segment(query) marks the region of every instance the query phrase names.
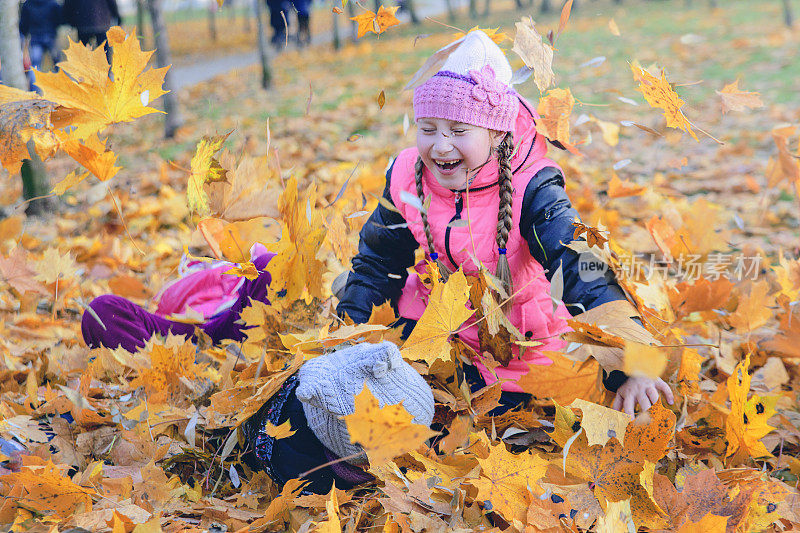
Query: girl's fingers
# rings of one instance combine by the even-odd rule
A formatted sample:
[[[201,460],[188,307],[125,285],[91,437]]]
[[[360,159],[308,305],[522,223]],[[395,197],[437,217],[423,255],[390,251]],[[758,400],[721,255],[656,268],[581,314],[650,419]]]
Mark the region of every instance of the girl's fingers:
[[[642,412],[644,412],[648,410],[652,405],[651,400],[649,399],[647,394],[641,394],[638,399],[638,402],[640,406]]]
[[[618,393],[617,392],[613,401],[612,408],[613,409],[618,411],[621,410],[623,405],[622,400],[622,396]]]
[[[624,400],[624,412],[632,418],[636,417],[635,416],[635,410],[636,396],[633,394],[629,394]]]
[[[656,383],[656,388],[662,392],[670,405],[674,404],[674,396],[672,390],[663,380],[659,379]]]
[[[659,393],[656,387],[657,385],[656,386],[648,387],[645,392],[651,403],[651,405],[657,403],[659,399]]]

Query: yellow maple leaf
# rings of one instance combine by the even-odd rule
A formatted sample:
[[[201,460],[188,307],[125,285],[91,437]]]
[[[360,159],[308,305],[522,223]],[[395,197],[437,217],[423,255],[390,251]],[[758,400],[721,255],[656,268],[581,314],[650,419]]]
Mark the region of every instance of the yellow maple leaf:
[[[223,169],[218,161],[214,156],[222,147],[229,134],[214,136],[204,136],[197,145],[195,154],[192,158],[190,165],[190,174],[187,187],[187,198],[189,209],[196,212],[202,216],[210,215],[209,198],[204,188],[205,183],[217,182],[225,179],[227,170]]]
[[[147,105],[165,93],[162,86],[168,67],[144,70],[153,52],[142,52],[139,40],[134,31],[129,35],[116,25],[107,31],[107,42],[113,51],[112,65],[109,65],[103,48],[92,49],[70,40],[68,48],[63,52],[66,59],[58,64],[59,69],[56,73],[37,72],[37,85],[42,89],[44,98],[66,108],[65,112],[70,115],[70,125],[74,127],[73,134],[79,140],[102,130],[110,124],[129,121],[148,114],[162,112]],[[109,77],[109,69],[113,77]]]
[[[368,10],[366,12],[350,18],[357,23],[357,38],[360,38],[368,32],[377,33],[374,28],[375,12]]]
[[[483,31],[494,42],[499,45],[500,44],[507,39],[509,39],[508,35],[504,33],[498,33],[499,27],[494,29],[486,28],[481,28],[476,25],[465,33],[461,32],[455,33],[454,36],[457,39],[466,36],[466,35],[475,31]]]
[[[287,421],[277,426],[268,421],[264,427],[266,434],[276,439],[280,439],[289,437],[296,433],[296,430],[291,429],[290,421]]]
[[[666,79],[666,74],[662,71],[660,79],[635,65],[630,65],[635,80],[639,82],[638,90],[642,93],[646,100],[651,106],[663,109],[667,126],[688,132],[695,140],[699,140],[692,130],[691,125],[680,108],[684,105],[684,101],[680,98]]]
[[[509,523],[514,519],[524,520],[530,494],[538,492],[537,482],[543,477],[550,462],[539,455],[527,452],[517,455],[508,452],[504,443],[499,443],[490,447],[488,457],[477,459],[481,467],[481,477],[469,481],[478,491],[478,500],[490,502],[492,511],[499,512]]]
[[[46,284],[54,283],[59,279],[66,279],[74,277],[77,272],[77,265],[70,252],[63,254],[56,248],[48,248],[44,253],[41,260],[37,261],[34,268],[37,273],[36,279]]]
[[[425,360],[430,366],[437,360],[449,361],[451,348],[449,338],[475,311],[465,308],[469,297],[469,287],[465,276],[460,269],[451,275],[446,283],[435,282],[425,310],[411,334],[403,345],[402,351],[405,358],[413,360]]]
[[[378,466],[399,455],[415,449],[424,441],[437,433],[426,426],[413,423],[413,417],[401,404],[380,406],[379,402],[365,385],[360,393],[355,396],[355,411],[351,414],[342,417],[347,425],[352,442],[363,447],[366,452],[372,466]]]
[[[51,192],[59,196],[64,194],[68,190],[85,180],[90,174],[90,172],[79,173],[75,171],[72,171],[65,177],[55,184]]]
[[[66,519],[76,513],[87,513],[92,511],[92,496],[96,495],[96,491],[76,484],[62,473],[59,467],[49,461],[42,465],[33,465],[25,466],[19,471],[0,476],[0,481],[4,486],[13,487],[19,486],[22,490],[16,497],[8,500],[13,505],[25,509],[30,509],[46,515],[51,514],[60,519]]]
[[[196,349],[192,341],[183,341],[183,337],[168,337],[164,343],[154,342],[144,349],[149,358],[149,365],[139,369],[139,375],[130,383],[134,387],[143,386],[148,395],[150,401],[156,403],[166,402],[179,395],[185,395],[186,389],[180,378],[195,378],[199,369],[195,362],[195,355]]]
[[[61,142],[59,146],[64,152],[77,162],[82,165],[101,181],[107,181],[117,174],[121,167],[114,166],[117,157],[114,152],[106,148],[106,140],[102,140],[94,133],[82,141],[75,138],[69,134],[60,131],[56,133]]]
[[[754,395],[748,400],[748,396],[750,389],[751,377],[748,371],[750,364],[750,353],[737,365],[733,374],[729,377],[726,384],[731,404],[731,409],[727,417],[725,426],[727,443],[726,458],[735,454],[753,458],[768,457],[773,456],[760,440],[775,428],[767,424],[768,419],[775,414],[775,405],[778,397],[764,398]]]
[[[304,297],[307,304],[315,297],[323,298],[322,273],[325,264],[317,258],[317,254],[324,240],[326,233],[324,218],[321,212],[315,209],[317,195],[315,185],[310,187],[302,201],[298,196],[298,186],[296,178],[291,177],[279,199],[279,209],[282,220],[282,230],[280,242],[264,245],[272,252],[278,254],[270,262],[269,268],[273,281],[269,288],[270,300],[275,304],[282,301],[289,302]]]

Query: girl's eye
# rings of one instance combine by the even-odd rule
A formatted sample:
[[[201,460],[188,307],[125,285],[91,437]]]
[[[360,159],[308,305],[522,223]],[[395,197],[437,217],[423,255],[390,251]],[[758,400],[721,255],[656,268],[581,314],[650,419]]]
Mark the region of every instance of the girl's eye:
[[[425,133],[432,133],[436,130],[433,129],[427,128],[422,128],[421,132],[422,130]]]
[[[460,134],[465,133],[466,130],[460,129],[455,129],[451,131],[455,134]]]

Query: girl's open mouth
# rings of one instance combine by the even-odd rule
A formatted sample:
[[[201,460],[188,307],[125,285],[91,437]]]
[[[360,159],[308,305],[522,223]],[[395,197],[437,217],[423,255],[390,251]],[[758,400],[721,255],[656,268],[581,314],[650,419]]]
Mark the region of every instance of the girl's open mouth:
[[[461,162],[463,160],[459,159],[458,160],[448,161],[434,160],[435,164],[442,170],[447,171],[455,169]]]

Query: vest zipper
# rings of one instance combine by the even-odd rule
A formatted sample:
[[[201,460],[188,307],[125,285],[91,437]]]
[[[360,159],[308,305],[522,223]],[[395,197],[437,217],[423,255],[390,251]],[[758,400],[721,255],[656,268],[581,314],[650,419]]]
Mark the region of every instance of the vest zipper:
[[[455,221],[461,219],[461,214],[463,207],[463,199],[460,191],[456,191],[455,210],[455,214],[450,220],[446,228],[445,237],[445,248],[448,259],[450,260],[454,267],[459,268],[451,254],[450,247],[451,224]]]

